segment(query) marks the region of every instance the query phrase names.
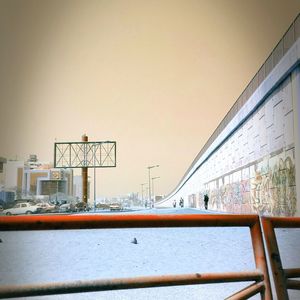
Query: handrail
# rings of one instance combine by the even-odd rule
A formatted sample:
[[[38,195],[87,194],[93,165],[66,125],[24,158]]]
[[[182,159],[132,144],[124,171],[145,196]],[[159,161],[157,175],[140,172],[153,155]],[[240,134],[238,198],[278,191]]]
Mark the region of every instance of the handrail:
[[[262,220],[263,229],[269,256],[277,295],[278,299],[287,300],[289,299],[288,293],[288,289],[300,290],[300,280],[291,280],[290,278],[300,277],[300,268],[284,269],[282,265],[280,254],[275,232],[274,228],[300,228],[300,217],[263,217]]]
[[[99,215],[49,215],[45,216],[39,215],[25,216],[6,216],[0,217],[0,230],[4,231],[43,230],[72,229],[88,229],[123,228],[176,227],[242,227],[240,226],[247,227],[252,226],[256,223],[258,219],[257,215],[238,215],[240,216],[226,214],[222,215],[198,215],[195,214],[191,215],[120,215],[111,215],[107,216]]]
[[[18,297],[50,295],[76,293],[114,290],[144,288],[169,286],[190,285],[200,284],[233,282],[248,281],[255,281],[263,285],[263,274],[259,271],[255,271],[251,272],[217,273],[210,273],[202,274],[198,273],[194,274],[172,275],[156,276],[144,276],[136,278],[124,278],[114,279],[94,280],[67,282],[60,282],[44,284],[13,286],[0,287],[0,298],[11,298]]]
[[[243,272],[225,273],[215,273],[155,276],[128,278],[103,279],[90,281],[68,282],[59,283],[10,286],[6,286],[0,287],[0,298],[6,298],[26,296],[45,295],[121,289],[126,289],[152,287],[179,285],[201,284],[222,282],[255,281],[254,283],[228,298],[229,299],[246,299],[260,292],[261,299],[271,300],[272,296],[261,230],[259,218],[257,215],[140,215],[105,216],[101,215],[70,215],[48,216],[39,216],[8,216],[0,217],[0,231],[45,230],[80,229],[113,228],[149,228],[172,227],[249,227],[250,231],[256,267],[256,270]]]

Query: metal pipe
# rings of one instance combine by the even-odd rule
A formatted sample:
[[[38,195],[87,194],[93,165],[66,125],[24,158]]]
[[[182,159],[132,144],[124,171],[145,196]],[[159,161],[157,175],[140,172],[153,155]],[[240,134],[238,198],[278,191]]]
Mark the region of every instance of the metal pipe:
[[[293,278],[300,277],[300,268],[292,268],[290,269],[284,269],[285,277],[288,278]]]
[[[278,246],[275,233],[273,226],[269,218],[262,218],[262,221],[265,239],[267,247],[270,260],[271,267],[277,295],[278,299],[284,300],[285,299],[289,299],[288,296],[286,281],[285,274],[283,269],[281,260]]]
[[[152,187],[153,201],[153,208],[155,204],[155,198],[156,198],[155,194],[154,185],[154,181],[155,179],[159,179],[160,178],[158,175],[157,177],[153,177],[151,178],[152,182]]]
[[[16,231],[29,230],[48,230],[71,229],[85,229],[108,228],[123,228],[178,227],[248,227],[260,221],[257,215],[124,215],[120,216],[112,215],[109,216],[105,215],[37,215],[26,216],[22,216],[4,216],[0,217],[0,230],[5,231],[18,230]]]
[[[256,268],[260,269],[263,272],[264,276],[264,282],[265,288],[262,292],[261,290],[261,295],[262,299],[268,300],[272,300],[272,295],[270,281],[268,271],[264,246],[261,229],[260,222],[258,221],[250,227],[250,231],[251,235],[253,249],[256,266]]]
[[[82,201],[86,204],[87,204],[88,196],[88,168],[85,166],[86,167],[82,167]],[[88,136],[84,134],[82,137],[82,142],[88,142]],[[85,156],[84,158],[84,165],[87,165],[86,164],[87,159]],[[85,151],[84,151],[85,153],[87,152]]]
[[[150,276],[131,278],[108,279],[84,281],[64,282],[41,284],[17,286],[4,286],[0,287],[0,299],[4,298],[23,297],[75,293],[90,292],[114,290],[142,288],[170,286],[187,285],[230,282],[251,281],[259,281],[263,280],[263,275],[259,270],[251,272],[241,272],[219,273],[210,273],[202,274],[198,273],[194,274],[178,275]]]
[[[159,165],[152,165],[154,166],[150,166],[146,167],[148,168],[148,175],[149,191],[149,197],[148,195],[149,199],[149,205],[150,207],[148,208],[152,208],[152,204],[151,193],[151,187],[150,174],[150,170],[153,168],[159,167]]]
[[[142,202],[145,207],[146,207],[147,201],[146,203],[147,199],[144,204],[144,187],[143,189],[144,185],[147,185],[147,183],[143,183],[141,184],[142,192]]]
[[[271,222],[274,229],[275,228],[300,228],[300,217],[263,217],[262,220],[263,221],[265,220]]]
[[[248,286],[242,290],[225,299],[226,300],[241,300],[248,299],[258,293],[263,293],[265,287],[263,282],[259,282],[257,283],[253,283],[252,285]]]
[[[298,280],[294,280],[288,279],[287,282],[287,288],[290,289],[296,290],[300,290],[300,281]]]
[[[96,210],[96,169],[94,166],[94,213]]]

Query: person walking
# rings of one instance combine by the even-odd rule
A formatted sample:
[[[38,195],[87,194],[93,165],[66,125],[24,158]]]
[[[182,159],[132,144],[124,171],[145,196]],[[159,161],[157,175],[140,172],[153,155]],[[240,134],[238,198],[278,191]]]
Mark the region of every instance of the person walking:
[[[206,211],[208,208],[208,204],[209,198],[207,194],[204,195],[204,202]]]
[[[184,201],[183,198],[181,198],[179,204],[182,209],[184,205]]]

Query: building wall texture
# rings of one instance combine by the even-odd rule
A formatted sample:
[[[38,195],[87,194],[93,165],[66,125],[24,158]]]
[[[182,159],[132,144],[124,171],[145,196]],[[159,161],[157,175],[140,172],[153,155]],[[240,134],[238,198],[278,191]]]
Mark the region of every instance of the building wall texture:
[[[206,192],[210,197],[209,205],[210,209],[239,213],[255,213],[290,216],[296,213],[295,153],[294,138],[294,114],[290,75],[273,93],[263,105],[225,142],[195,174],[192,180],[192,189],[195,196],[189,197],[189,203],[193,202],[196,207],[204,208],[203,198]]]
[[[298,118],[296,104],[300,97],[299,93],[292,92],[294,86],[291,73],[256,110],[246,121],[241,124],[209,158],[200,167],[172,199],[178,202],[180,198],[184,198],[186,207],[204,208],[204,195],[209,194],[209,209],[237,213],[257,213],[266,215],[289,216],[296,216],[297,209],[295,136],[299,133],[296,126]]]
[[[276,62],[272,59],[273,67],[259,84],[249,93],[247,100],[238,100],[191,165],[174,191],[157,204],[157,206],[172,206],[175,200],[179,204],[180,199],[184,199],[184,205],[189,207],[204,208],[204,195],[209,194],[209,209],[235,213],[258,213],[263,215],[286,216],[300,215],[300,202],[296,200],[300,192],[300,139],[299,135],[300,87],[300,38],[295,33],[293,42]],[[287,33],[300,29],[299,16]],[[272,53],[261,70],[263,70],[274,53]],[[246,89],[254,86],[251,82]],[[259,75],[260,71],[255,76],[253,80]],[[280,42],[273,52],[279,47]]]

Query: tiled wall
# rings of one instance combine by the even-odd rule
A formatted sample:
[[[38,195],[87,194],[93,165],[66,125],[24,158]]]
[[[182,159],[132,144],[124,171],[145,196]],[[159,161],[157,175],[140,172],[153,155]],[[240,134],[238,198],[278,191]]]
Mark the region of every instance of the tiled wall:
[[[295,214],[296,210],[295,158],[294,135],[294,116],[290,76],[288,77],[239,129],[233,133],[221,147],[198,170],[187,185],[181,192],[182,196],[188,193],[186,198],[191,207],[204,207],[203,197],[206,192],[209,196],[209,208],[223,211],[243,213],[257,212],[261,214],[291,216]]]

